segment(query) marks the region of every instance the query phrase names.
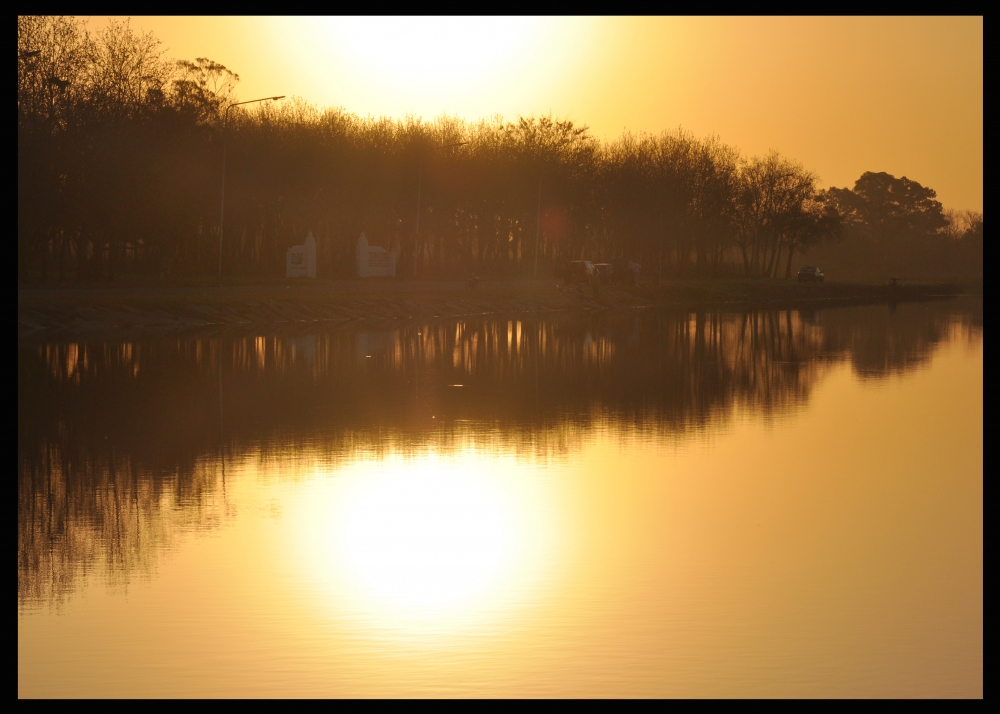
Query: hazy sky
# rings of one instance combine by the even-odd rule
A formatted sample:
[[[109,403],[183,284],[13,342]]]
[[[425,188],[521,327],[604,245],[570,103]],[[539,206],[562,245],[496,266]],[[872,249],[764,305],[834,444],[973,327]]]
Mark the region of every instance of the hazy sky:
[[[274,94],[297,95],[320,106],[340,106],[359,115],[432,118],[445,114],[471,118],[547,114],[588,125],[598,138],[616,138],[622,131],[653,132],[682,127],[700,136],[714,134],[750,155],[775,149],[815,171],[824,185],[849,186],[866,170],[905,175],[935,189],[946,207],[983,210],[983,18],[234,18],[132,17],[133,28],[153,31],[174,58],[210,57],[240,74],[239,95],[243,100]],[[91,29],[100,29],[107,18],[90,18]]]

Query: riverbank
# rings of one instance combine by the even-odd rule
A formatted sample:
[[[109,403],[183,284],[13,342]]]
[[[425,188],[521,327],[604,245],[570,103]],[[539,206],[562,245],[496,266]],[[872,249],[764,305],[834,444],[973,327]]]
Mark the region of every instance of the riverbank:
[[[690,309],[816,306],[867,302],[916,300],[962,294],[961,286],[932,284],[890,286],[840,282],[813,284],[784,280],[666,281],[659,285],[643,284],[636,288],[602,286],[597,294],[585,286],[566,286],[554,279],[520,280],[483,280],[472,289],[463,281],[401,280],[370,280],[304,281],[251,285],[184,285],[27,288],[18,290],[18,335],[115,331],[187,329],[220,325],[265,326],[286,323],[405,320],[583,310],[616,310],[664,307]]]

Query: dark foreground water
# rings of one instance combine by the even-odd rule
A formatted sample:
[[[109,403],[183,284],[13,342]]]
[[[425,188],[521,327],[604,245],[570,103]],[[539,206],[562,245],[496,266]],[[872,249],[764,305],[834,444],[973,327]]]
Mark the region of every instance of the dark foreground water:
[[[983,696],[983,301],[962,300],[823,310],[520,317],[345,328],[206,333],[135,340],[21,342],[18,349],[18,696]]]

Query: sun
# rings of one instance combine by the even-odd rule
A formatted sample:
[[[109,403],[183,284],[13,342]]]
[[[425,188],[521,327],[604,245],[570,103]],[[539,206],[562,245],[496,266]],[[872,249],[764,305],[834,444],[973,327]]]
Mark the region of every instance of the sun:
[[[459,86],[473,82],[494,80],[496,74],[519,64],[524,55],[539,39],[545,29],[544,21],[534,18],[470,18],[448,17],[372,18],[357,17],[323,21],[328,35],[334,40],[342,43],[359,66],[382,81],[429,88],[441,86]]]

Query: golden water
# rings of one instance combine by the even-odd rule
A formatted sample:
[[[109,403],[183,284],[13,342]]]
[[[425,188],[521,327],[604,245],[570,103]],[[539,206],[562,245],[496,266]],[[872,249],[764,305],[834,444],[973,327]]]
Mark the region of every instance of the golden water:
[[[85,696],[695,696],[983,696],[983,357],[981,300],[799,312],[521,318],[358,328],[19,344],[18,696]]]

